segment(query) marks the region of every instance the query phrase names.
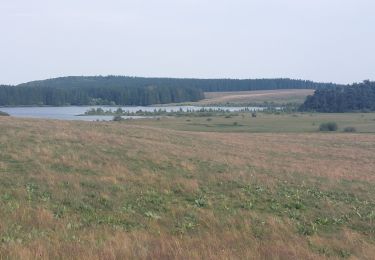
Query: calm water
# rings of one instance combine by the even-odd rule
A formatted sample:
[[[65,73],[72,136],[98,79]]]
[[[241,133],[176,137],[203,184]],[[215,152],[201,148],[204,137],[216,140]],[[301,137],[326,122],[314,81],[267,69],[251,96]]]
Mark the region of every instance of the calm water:
[[[0,111],[6,112],[12,116],[16,117],[31,118],[56,119],[61,120],[82,120],[86,121],[107,120],[112,120],[113,116],[77,116],[83,114],[88,110],[93,108],[97,108],[101,107],[105,110],[115,110],[120,107],[102,106],[70,106],[68,107],[0,107]],[[193,106],[168,106],[164,107],[150,106],[145,107],[141,106],[133,107],[135,106],[130,107],[124,106],[126,107],[121,107],[124,111],[133,112],[139,111],[139,110],[152,112],[152,111],[160,109],[165,110],[168,112],[177,111],[181,109],[184,111],[191,110],[195,111],[200,109],[203,107]],[[229,110],[233,112],[240,111],[246,107],[205,107],[205,109],[222,109]],[[264,108],[258,107],[247,107],[251,110],[261,110]],[[136,116],[128,117],[124,116],[123,118],[143,118],[145,117]]]

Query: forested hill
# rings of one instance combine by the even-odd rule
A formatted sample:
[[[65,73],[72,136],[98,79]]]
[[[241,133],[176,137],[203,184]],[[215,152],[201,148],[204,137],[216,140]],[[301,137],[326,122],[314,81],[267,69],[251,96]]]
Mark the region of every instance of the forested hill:
[[[354,84],[349,86],[319,89],[315,91],[314,95],[308,96],[305,102],[300,108],[300,110],[305,111],[330,112],[343,112],[366,111],[375,111],[375,82],[366,81],[359,84]]]
[[[110,86],[115,87],[131,87],[135,88],[149,86],[182,87],[197,87],[205,92],[228,91],[238,91],[261,90],[284,89],[315,89],[330,86],[335,86],[335,84],[329,83],[316,83],[311,81],[287,79],[246,79],[242,80],[234,79],[197,79],[175,78],[152,78],[138,77],[116,76],[92,76],[90,77],[76,76],[68,77],[57,78],[39,81],[34,81],[18,85],[18,86],[61,87],[72,87],[76,88],[85,87],[106,87]]]
[[[310,81],[286,79],[249,79],[245,80],[227,79],[186,79],[164,78],[151,78],[116,76],[95,76],[91,77],[77,76],[72,77],[65,77],[25,83],[15,86],[0,86],[0,106],[19,105],[86,105],[105,104],[128,105],[144,105],[174,103],[190,101],[196,101],[204,98],[203,92],[222,91],[270,90],[275,89],[319,89],[329,87],[335,87],[336,85],[329,83],[317,83]]]

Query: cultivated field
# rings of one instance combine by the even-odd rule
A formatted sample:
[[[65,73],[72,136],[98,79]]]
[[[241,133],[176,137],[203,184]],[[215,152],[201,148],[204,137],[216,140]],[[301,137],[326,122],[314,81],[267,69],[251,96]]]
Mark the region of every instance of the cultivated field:
[[[242,116],[235,118],[190,118],[186,118],[117,122],[77,122],[0,118],[0,259],[319,259],[329,257],[336,258],[373,259],[375,252],[375,135],[370,133],[322,133],[307,131],[317,128],[324,115],[262,115],[255,118],[245,117],[251,130],[234,133],[233,129],[241,124]],[[345,121],[361,132],[373,132],[374,114],[353,114],[337,118],[339,125]],[[179,131],[180,124],[193,122],[216,124],[214,120],[238,120],[237,125],[189,128],[195,131]],[[290,125],[284,132],[278,120]],[[311,125],[310,117],[315,118],[316,126]],[[273,119],[276,131],[270,131],[271,125]],[[208,127],[215,132],[201,132]],[[295,133],[290,133],[294,123]]]
[[[309,89],[283,89],[279,90],[253,91],[224,92],[205,92],[205,99],[199,102],[199,104],[223,104],[230,103],[234,104],[238,103],[243,104],[249,103],[254,104],[262,104],[265,102],[272,102],[276,104],[297,103],[303,103],[307,96],[313,94],[315,90]]]

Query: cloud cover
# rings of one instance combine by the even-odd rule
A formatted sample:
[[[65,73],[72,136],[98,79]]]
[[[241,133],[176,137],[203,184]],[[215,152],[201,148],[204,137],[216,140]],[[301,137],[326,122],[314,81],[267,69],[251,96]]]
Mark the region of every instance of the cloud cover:
[[[365,79],[375,79],[375,15],[375,1],[371,0],[199,0],[109,0],[105,1],[71,0],[60,1],[52,0],[1,0],[0,8],[0,83],[13,84],[31,80],[70,75],[121,75],[220,78],[260,78],[285,77],[348,83]]]

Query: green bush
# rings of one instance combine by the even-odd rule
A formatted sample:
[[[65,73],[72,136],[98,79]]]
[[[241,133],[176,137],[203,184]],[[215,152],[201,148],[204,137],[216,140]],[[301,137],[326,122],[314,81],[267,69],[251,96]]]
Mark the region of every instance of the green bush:
[[[1,111],[0,112],[0,116],[9,116],[9,114],[5,112]]]
[[[336,122],[326,122],[328,123],[324,123],[320,124],[319,130],[322,131],[337,131],[338,127],[338,126]]]
[[[356,132],[356,128],[354,127],[346,127],[345,129],[344,127],[344,132]]]

